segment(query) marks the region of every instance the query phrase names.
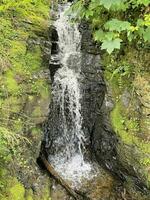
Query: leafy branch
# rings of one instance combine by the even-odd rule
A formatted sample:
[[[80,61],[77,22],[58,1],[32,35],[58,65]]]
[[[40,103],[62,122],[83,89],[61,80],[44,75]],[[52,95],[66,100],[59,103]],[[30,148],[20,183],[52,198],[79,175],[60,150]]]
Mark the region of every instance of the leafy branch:
[[[101,50],[105,49],[110,55],[115,49],[120,49],[122,43],[125,43],[126,45],[134,43],[139,43],[146,44],[150,42],[150,16],[149,12],[150,10],[149,6],[150,0],[128,0],[130,1],[124,0],[89,0],[87,1],[79,0],[71,7],[71,12],[75,13],[73,16],[75,20],[79,20],[84,19],[90,22],[92,26],[94,39],[101,44]]]

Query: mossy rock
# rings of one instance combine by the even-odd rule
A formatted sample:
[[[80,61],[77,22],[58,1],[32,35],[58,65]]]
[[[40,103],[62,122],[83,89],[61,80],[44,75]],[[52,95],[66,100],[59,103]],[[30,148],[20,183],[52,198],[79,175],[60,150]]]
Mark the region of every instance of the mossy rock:
[[[131,166],[135,169],[138,175],[144,180],[146,184],[150,186],[150,174],[149,170],[150,166],[150,161],[149,156],[150,152],[149,131],[149,121],[146,115],[150,112],[143,106],[147,106],[149,97],[149,84],[147,72],[148,60],[148,54],[144,55],[143,56],[143,52],[132,51],[128,49],[124,56],[120,57],[120,59],[116,60],[115,56],[108,59],[108,57],[104,58],[103,64],[108,66],[105,72],[105,77],[108,82],[108,86],[115,106],[111,112],[111,117],[112,125],[115,131],[118,136],[120,141],[118,145],[118,154],[121,160],[127,168]],[[130,72],[125,72],[128,74],[123,75],[124,71],[121,71],[121,66],[131,66]]]
[[[42,131],[37,129],[36,121],[32,120],[35,116],[41,117],[43,106],[41,107],[40,102],[43,102],[42,105],[46,104],[50,101],[49,92],[49,84],[45,77],[40,78],[40,73],[45,69],[45,65],[43,65],[43,54],[44,42],[48,39],[47,35],[49,27],[49,0],[40,1],[12,0],[13,1],[6,0],[1,2],[0,9],[0,19],[1,23],[0,28],[0,40],[1,44],[0,51],[0,63],[1,67],[0,72],[0,124],[1,122],[0,129],[3,131],[8,131],[15,140],[15,148],[12,148],[12,139],[8,133],[9,141],[2,139],[4,149],[0,148],[0,173],[1,179],[0,184],[0,199],[5,200],[29,200],[34,200],[41,199],[45,200],[49,199],[49,190],[48,186],[50,181],[45,178],[41,185],[40,181],[36,183],[46,188],[41,190],[41,193],[38,198],[38,193],[36,194],[30,193],[26,195],[27,191],[24,185],[32,186],[33,178],[37,177],[38,180],[40,180],[41,175],[36,164],[36,159],[37,153],[34,155],[33,151],[39,153],[40,145],[39,146],[42,135]],[[5,153],[10,155],[10,159],[5,162],[4,156]],[[1,173],[1,167],[5,168],[6,173]],[[31,111],[25,109],[27,104],[29,105]],[[32,133],[32,129],[38,130]],[[31,39],[32,41],[32,45],[30,45]],[[44,121],[45,117],[41,119]],[[25,180],[28,179],[29,183]]]
[[[23,185],[15,178],[9,178],[11,179],[7,179],[7,183],[8,182],[6,190],[4,194],[1,198],[1,200],[12,200],[10,199],[17,200],[25,200],[25,189]]]

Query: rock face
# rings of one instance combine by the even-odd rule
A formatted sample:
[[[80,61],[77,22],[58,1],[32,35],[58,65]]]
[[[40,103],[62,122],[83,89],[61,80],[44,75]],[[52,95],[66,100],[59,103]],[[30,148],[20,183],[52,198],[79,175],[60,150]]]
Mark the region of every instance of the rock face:
[[[103,73],[102,68],[99,63],[100,62],[99,51],[98,49],[92,41],[90,31],[87,24],[81,24],[82,40],[83,61],[82,70],[83,75],[86,79],[83,79],[83,87],[85,87],[83,90],[84,97],[83,98],[83,111],[85,132],[91,137],[91,142],[89,146],[91,150],[92,154],[96,159],[99,164],[105,169],[109,171],[113,176],[123,184],[130,179],[134,186],[139,190],[148,195],[149,196],[144,198],[149,198],[150,193],[146,185],[136,170],[135,171],[134,165],[128,163],[124,163],[122,157],[123,156],[118,149],[120,143],[120,139],[115,132],[112,127],[110,118],[110,114],[114,106],[111,94],[108,93],[110,89],[106,90],[106,84],[103,77]],[[129,94],[126,90],[125,93],[122,97],[122,100],[126,107],[129,103],[130,99]],[[128,152],[128,148],[126,151]]]
[[[43,123],[47,117],[49,110],[48,110],[50,99],[50,82],[48,66],[50,52],[49,52],[51,44],[48,39],[49,31],[48,25],[49,23],[49,4],[45,1],[32,3],[31,1],[16,2],[11,4],[7,1],[0,2],[2,7],[7,9],[1,13],[0,19],[2,23],[0,34],[1,45],[0,50],[0,77],[0,105],[0,199],[27,200],[31,199],[36,200],[41,199],[46,200],[50,198],[50,181],[46,174],[40,170],[36,162],[36,160],[39,154],[42,137],[41,123]]]
[[[82,128],[86,138],[86,145],[85,143],[87,149],[91,149],[93,141],[92,142],[93,138],[92,134],[94,129],[98,114],[100,112],[105,96],[106,88],[103,76],[103,73],[100,64],[100,58],[98,50],[92,40],[90,32],[86,23],[82,23],[79,28],[82,35],[81,49],[80,76],[78,79],[82,96],[81,100],[81,108],[82,124]],[[56,150],[55,145],[58,138],[63,134],[63,129],[61,132],[61,125],[59,125],[60,107],[56,107],[55,102],[52,101],[50,107],[49,119],[45,125],[44,131],[45,133],[45,141],[43,141],[43,144],[46,148],[48,154],[52,155],[56,155]],[[49,64],[51,79],[53,83],[54,80],[54,76],[58,70],[62,65],[60,61],[59,54],[58,34],[56,28],[52,25],[51,37],[52,45],[51,49],[51,53],[50,66]],[[70,67],[74,67],[74,71],[78,71],[77,66],[78,68],[77,62],[76,55],[71,55],[73,56],[69,58],[68,62],[70,62]],[[70,123],[72,122],[67,122],[71,119],[67,119],[69,120],[65,123]],[[71,63],[76,62],[73,64]],[[46,147],[45,145],[46,142]]]
[[[123,163],[120,157],[118,149],[118,144],[120,143],[120,139],[116,135],[116,134],[112,128],[110,120],[110,112],[113,108],[112,98],[106,95],[106,84],[104,80],[103,74],[103,70],[100,64],[99,48],[94,44],[91,38],[91,33],[87,24],[83,22],[80,26],[80,31],[82,35],[82,42],[81,46],[82,52],[81,71],[82,79],[80,80],[81,84],[82,98],[82,103],[83,129],[85,134],[89,142],[85,145],[89,153],[90,151],[90,159],[95,160],[105,169],[117,180],[121,183],[120,198],[114,193],[108,195],[108,197],[103,197],[103,199],[113,199],[129,198],[132,196],[133,199],[138,197],[140,199],[147,199],[150,197],[143,197],[137,192],[135,192],[128,188],[127,193],[126,191],[123,198],[123,185],[129,178],[133,182],[132,189],[134,184],[136,188],[144,192],[149,193],[146,186],[138,176],[134,169],[134,166],[127,165]],[[46,122],[44,127],[45,133],[49,135],[49,142],[53,144],[53,138],[56,137],[59,132],[54,135],[51,131],[51,124],[57,120],[52,121],[52,115],[55,114],[50,112],[49,116],[49,120]],[[50,62],[50,66],[51,78],[53,80],[54,75],[61,65],[57,56],[54,56]],[[53,26],[52,31],[52,54],[58,53],[58,35],[56,31]],[[92,191],[88,193],[89,187],[87,182],[80,190],[85,190],[85,192],[90,199],[95,200],[101,199],[99,191],[97,194]],[[56,190],[53,191],[54,200],[59,200],[61,195],[66,195],[59,192],[62,194],[57,194]],[[45,146],[45,141],[43,141],[43,146],[46,151],[54,155],[53,149]],[[125,95],[121,98],[125,105],[128,104],[129,99],[129,95]],[[104,179],[95,180],[95,186],[99,184],[105,180],[106,175],[105,173]],[[114,189],[118,187],[114,181],[114,179],[110,178],[114,185]],[[111,187],[104,184],[107,189],[107,194]],[[68,199],[69,197],[64,196],[63,198]],[[57,124],[53,124],[53,126],[57,126]],[[60,187],[58,191],[61,191]],[[51,111],[51,105],[50,108]]]

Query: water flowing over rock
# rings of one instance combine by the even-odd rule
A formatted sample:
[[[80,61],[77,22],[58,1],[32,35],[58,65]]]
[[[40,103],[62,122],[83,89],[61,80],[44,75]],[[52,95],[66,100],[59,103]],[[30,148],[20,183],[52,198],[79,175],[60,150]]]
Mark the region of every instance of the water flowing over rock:
[[[53,84],[52,85],[52,92],[53,98],[50,110],[51,112],[48,123],[48,128],[46,128],[46,133],[45,137],[46,143],[46,148],[49,148],[49,155],[48,157],[49,161],[61,175],[70,180],[79,181],[81,178],[86,177],[91,176],[91,171],[92,169],[90,163],[86,162],[84,154],[85,148],[85,144],[89,138],[85,134],[83,125],[84,125],[82,114],[84,114],[82,110],[82,102],[84,102],[83,83],[83,75],[81,71],[81,67],[83,63],[81,50],[81,35],[78,29],[78,24],[71,24],[68,17],[65,13],[69,6],[69,4],[65,5],[59,5],[59,16],[54,25],[55,28],[52,35],[55,41],[53,41],[51,61],[50,60],[50,65],[53,69],[58,70],[54,73],[52,73]],[[58,52],[53,50],[53,46],[57,47]],[[58,34],[58,37],[57,37],[53,35]]]
[[[146,187],[138,177],[132,166],[124,165],[118,154],[117,146],[119,142],[119,140],[112,128],[110,121],[110,112],[113,106],[113,103],[111,97],[105,96],[106,90],[106,84],[103,77],[103,70],[100,64],[100,56],[99,47],[93,42],[91,32],[87,23],[83,21],[79,26],[71,23],[65,13],[68,8],[69,4],[60,4],[58,7],[58,16],[52,27],[51,39],[52,39],[51,57],[49,65],[52,83],[52,100],[50,106],[50,111],[48,120],[44,125],[44,139],[42,143],[42,148],[49,162],[61,176],[74,186],[86,194],[86,196],[92,200],[111,200],[122,199],[121,195],[124,191],[124,187],[123,185],[129,177],[136,186],[142,191],[147,191]],[[57,194],[53,189],[54,193],[52,199],[57,200],[63,199],[63,198],[56,198]],[[104,196],[102,190],[106,190]],[[105,170],[106,170],[110,173],[106,174]],[[64,197],[64,199],[71,199],[69,198]]]

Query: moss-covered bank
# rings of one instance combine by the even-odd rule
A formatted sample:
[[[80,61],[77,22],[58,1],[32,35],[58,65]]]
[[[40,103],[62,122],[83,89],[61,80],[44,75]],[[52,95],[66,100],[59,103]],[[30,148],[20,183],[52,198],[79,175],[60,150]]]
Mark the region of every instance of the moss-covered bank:
[[[132,170],[134,170],[145,182],[150,187],[150,139],[149,131],[150,125],[149,117],[150,111],[150,95],[149,97],[150,92],[149,73],[148,75],[150,65],[149,61],[150,55],[147,49],[137,49],[133,48],[125,48],[124,51],[119,54],[114,54],[111,56],[104,55],[103,63],[106,68],[105,73],[105,77],[108,83],[108,90],[113,101],[114,106],[111,112],[111,118],[112,124],[117,135],[119,136],[120,140],[118,147],[118,151],[121,159],[124,164],[128,170],[132,165]]]
[[[0,41],[1,45],[0,50],[0,127],[0,199],[5,200],[13,199],[14,200],[28,200],[41,199],[46,200],[50,199],[50,185],[48,177],[42,175],[36,165],[36,157],[38,156],[42,134],[40,129],[40,125],[45,119],[47,117],[48,107],[50,99],[50,91],[47,66],[48,52],[47,47],[50,45],[48,41],[49,19],[49,0],[41,0],[37,1],[33,0],[0,0]]]

